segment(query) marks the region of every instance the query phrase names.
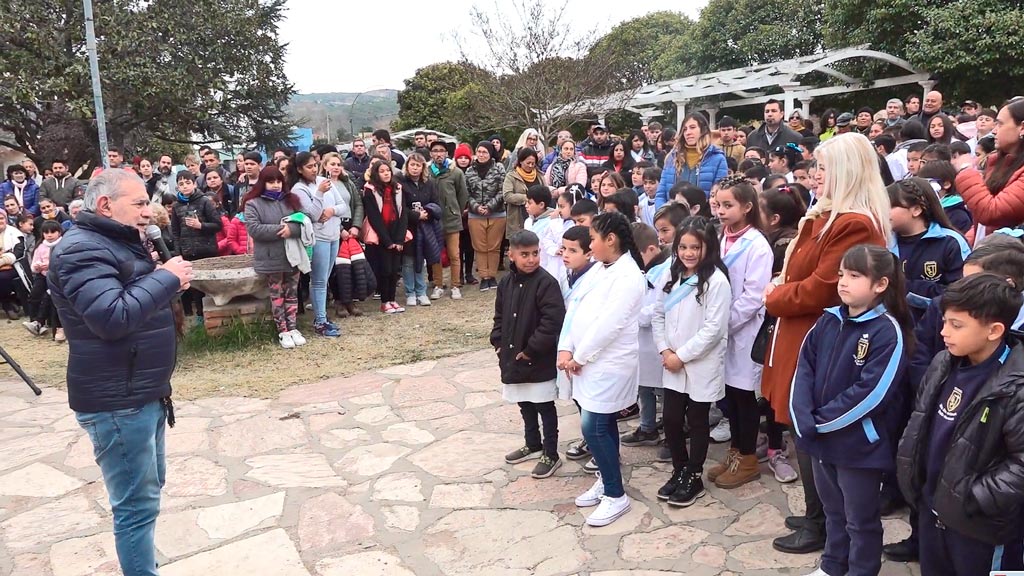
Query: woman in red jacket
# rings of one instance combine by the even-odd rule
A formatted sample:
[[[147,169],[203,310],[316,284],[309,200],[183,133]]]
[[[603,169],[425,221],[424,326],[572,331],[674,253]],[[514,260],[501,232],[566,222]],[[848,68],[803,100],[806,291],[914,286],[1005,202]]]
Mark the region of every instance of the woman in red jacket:
[[[977,224],[976,228],[967,234],[967,239],[972,245],[990,232],[1001,227],[1014,227],[1024,223],[1024,98],[1004,106],[998,113],[994,131],[996,151],[987,158],[986,175],[971,167],[969,160],[964,160],[955,181],[956,188],[962,195]]]
[[[790,243],[781,273],[765,291],[766,312],[778,320],[767,351],[762,373],[762,394],[770,403],[776,422],[790,425],[789,403],[792,383],[802,342],[825,308],[841,304],[837,290],[840,262],[847,249],[859,244],[871,244],[884,247],[891,233],[889,198],[880,175],[877,155],[867,138],[859,134],[851,133],[835,136],[821,144],[814,152],[818,167],[815,178],[823,195],[800,222],[797,238]],[[824,544],[824,513],[813,482],[810,458],[798,452],[800,473],[803,478],[807,511],[806,517],[789,519],[787,525],[801,527],[794,534],[778,539],[772,544],[781,552],[806,553],[820,549]]]

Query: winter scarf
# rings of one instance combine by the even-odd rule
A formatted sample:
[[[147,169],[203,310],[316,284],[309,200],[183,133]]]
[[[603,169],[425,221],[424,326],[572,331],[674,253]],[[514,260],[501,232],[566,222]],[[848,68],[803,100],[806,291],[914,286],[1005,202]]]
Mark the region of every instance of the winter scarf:
[[[520,176],[526,184],[528,186],[532,185],[536,183],[538,179],[538,174],[536,169],[529,172],[525,171],[519,165],[515,169]]]
[[[446,158],[441,166],[439,166],[433,162],[430,163],[430,170],[434,177],[438,177],[448,172],[451,165],[451,161]]]
[[[554,188],[560,188],[566,186],[567,183],[566,178],[568,168],[572,160],[562,158],[560,154],[553,162],[550,169],[551,187]]]

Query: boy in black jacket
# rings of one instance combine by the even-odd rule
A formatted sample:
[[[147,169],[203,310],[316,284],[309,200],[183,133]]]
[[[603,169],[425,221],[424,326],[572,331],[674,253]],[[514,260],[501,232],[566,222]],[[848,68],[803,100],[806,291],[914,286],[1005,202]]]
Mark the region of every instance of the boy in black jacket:
[[[539,457],[531,475],[535,478],[548,478],[561,464],[557,450],[558,438],[558,423],[554,400],[558,398],[569,399],[570,393],[558,389],[556,378],[557,339],[561,331],[565,310],[559,283],[540,266],[540,241],[535,233],[525,230],[517,233],[510,240],[510,272],[498,284],[493,328],[489,339],[498,354],[505,400],[518,403],[524,421],[525,433],[525,446],[506,455],[506,463],[514,464]],[[543,441],[538,423],[538,415],[543,425]]]
[[[981,272],[955,282],[947,289],[942,302],[943,322],[942,337],[948,349],[936,355],[920,385],[911,419],[901,440],[897,459],[900,487],[919,512],[921,576],[977,576],[997,570],[1024,570],[1024,554],[1021,506],[1024,502],[1024,347],[1009,336],[1009,330],[1017,316],[1024,298],[1004,277]]]

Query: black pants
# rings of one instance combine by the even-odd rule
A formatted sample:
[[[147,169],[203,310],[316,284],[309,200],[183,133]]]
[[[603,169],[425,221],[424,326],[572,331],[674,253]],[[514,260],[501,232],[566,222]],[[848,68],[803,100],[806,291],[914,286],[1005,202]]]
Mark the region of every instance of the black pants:
[[[878,490],[881,481],[882,471],[873,469],[845,467],[819,461],[814,461],[815,484],[827,512],[827,539],[821,562],[821,569],[828,574],[856,576],[878,576],[881,566],[883,532],[879,507]]]
[[[463,283],[473,276],[473,271],[475,252],[472,246],[472,242],[468,228],[464,219],[464,225],[463,229],[460,233],[460,255],[463,271]]]
[[[28,305],[25,311],[30,320],[36,321],[43,325],[48,316],[44,308],[43,304],[47,294],[47,283],[45,275],[39,273],[35,273],[32,279],[32,286],[28,300]]]
[[[807,529],[821,534],[825,534],[825,515],[822,503],[815,485],[812,458],[804,452],[797,449],[795,446],[800,477],[803,483],[805,506],[806,510],[805,515]],[[795,438],[796,434],[794,429],[790,428],[791,435]]]
[[[779,450],[783,449],[783,436],[786,426],[777,422],[775,418],[775,413],[769,402],[762,397],[758,402],[760,413],[765,416],[765,429],[768,441],[768,447],[772,450]]]
[[[0,302],[5,310],[20,305],[27,308],[28,292],[20,278],[15,270],[12,268],[8,270],[0,270]]]
[[[554,460],[558,459],[557,447],[558,443],[558,418],[554,401],[540,403],[526,402],[518,402],[524,423],[525,443],[532,450],[543,449],[545,455]],[[541,434],[541,428],[538,422],[538,415],[543,428],[543,441]]]
[[[685,469],[692,474],[701,474],[706,460],[709,442],[709,420],[710,402],[697,402],[690,399],[689,395],[666,388],[664,392],[663,405],[663,419],[666,442],[670,450],[675,470]],[[687,436],[683,428],[688,421],[690,448],[688,453],[686,445]]]
[[[731,435],[731,447],[737,449],[741,455],[755,455],[760,416],[755,395],[752,390],[743,390],[726,385],[726,400],[729,404]]]
[[[181,298],[184,314],[188,316],[194,315],[198,317],[203,316],[203,299],[206,294],[194,288],[190,288],[181,294]]]

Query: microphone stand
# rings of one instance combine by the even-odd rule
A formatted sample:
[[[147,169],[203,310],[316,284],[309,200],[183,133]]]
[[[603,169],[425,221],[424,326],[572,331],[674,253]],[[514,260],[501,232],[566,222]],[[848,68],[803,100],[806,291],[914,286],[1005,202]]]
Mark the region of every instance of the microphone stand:
[[[37,397],[42,394],[41,388],[37,387],[29,376],[11,356],[0,345],[0,357],[3,360],[0,364],[5,363],[10,365],[21,378],[30,388]]]

